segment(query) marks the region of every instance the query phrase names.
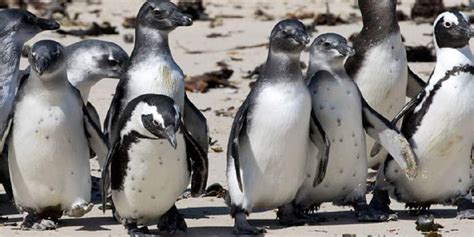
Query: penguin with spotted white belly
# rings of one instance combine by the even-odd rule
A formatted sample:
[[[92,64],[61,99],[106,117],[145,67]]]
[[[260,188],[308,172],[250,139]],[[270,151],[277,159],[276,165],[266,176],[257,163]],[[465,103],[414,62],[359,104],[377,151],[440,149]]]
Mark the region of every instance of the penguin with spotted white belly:
[[[413,146],[418,158],[419,175],[413,180],[407,180],[401,173],[399,167],[389,155],[379,171],[373,198],[370,205],[374,212],[383,219],[395,219],[396,215],[389,208],[390,201],[389,196],[400,202],[406,203],[407,207],[419,209],[423,212],[433,204],[457,205],[459,218],[474,218],[474,207],[470,193],[471,181],[470,177],[471,151],[474,141],[474,95],[474,61],[469,45],[470,38],[474,36],[474,31],[471,27],[467,18],[463,13],[456,11],[450,11],[440,14],[434,23],[434,39],[437,55],[436,65],[426,88],[397,115],[392,123],[396,123],[403,118],[401,131]]]
[[[305,211],[326,202],[333,202],[337,205],[349,205],[353,206],[359,221],[372,221],[366,199],[367,161],[365,139],[365,132],[383,145],[402,166],[410,178],[416,177],[416,165],[415,156],[408,141],[401,135],[397,128],[370,107],[362,96],[356,84],[347,74],[344,68],[344,61],[346,57],[354,54],[354,50],[349,46],[345,38],[337,34],[327,33],[319,36],[315,39],[310,48],[310,59],[307,78],[308,87],[312,97],[312,110],[330,140],[329,156],[325,179],[317,187],[313,186],[314,169],[308,170],[308,177],[296,196],[293,204],[296,208],[297,212],[304,215]]]
[[[405,46],[404,46],[398,23],[396,11],[397,0],[358,0],[359,5],[363,20],[363,28],[353,42],[353,46],[356,52],[353,56],[349,57],[345,63],[345,67],[349,76],[355,81],[367,103],[376,111],[387,119],[391,120],[404,105],[406,100],[406,96],[413,98],[425,87],[426,83],[418,77],[410,70],[408,66]],[[380,165],[385,158],[387,153],[385,151],[374,157],[370,156],[368,160],[368,166],[374,168]],[[369,137],[367,140],[367,150],[371,149],[375,141]]]
[[[198,196],[205,190],[208,176],[208,162],[207,157],[197,143],[188,132],[182,120],[179,108],[172,99],[164,95],[146,94],[133,99],[127,106],[119,119],[116,140],[112,141],[112,147],[109,153],[106,166],[103,172],[104,187],[106,187],[109,173],[111,182],[112,198],[115,208],[115,217],[123,223],[127,229],[129,234],[148,234],[147,225],[158,224],[159,230],[174,234],[177,230],[186,231],[186,224],[175,205],[177,198],[185,191],[191,176],[191,193],[194,197]],[[103,188],[103,198],[108,190]],[[144,226],[140,230],[137,226]],[[105,206],[105,197],[103,201]]]
[[[67,77],[64,49],[58,42],[47,40],[34,43],[29,59],[31,70],[29,77],[23,79],[18,89],[17,97],[13,108],[10,112],[7,130],[1,136],[0,149],[8,143],[8,152],[9,166],[15,203],[19,210],[25,214],[22,225],[22,229],[32,229],[43,230],[56,228],[58,219],[64,214],[74,217],[80,217],[87,213],[91,210],[90,197],[91,186],[89,161],[90,149],[94,150],[98,156],[106,156],[108,149],[102,134],[89,116],[78,91],[68,82]]]
[[[238,111],[234,120],[228,144],[227,165],[227,178],[229,190],[228,203],[231,208],[231,216],[235,219],[234,226],[234,234],[259,234],[265,231],[248,224],[247,217],[254,209],[271,209],[280,207],[279,216],[280,223],[287,225],[303,224],[304,219],[300,220],[285,208],[286,204],[292,201],[305,178],[305,173],[307,165],[309,143],[314,142],[323,154],[318,160],[320,169],[313,180],[314,184],[320,183],[324,177],[327,160],[326,152],[327,146],[324,131],[319,130],[318,121],[311,121],[311,100],[309,92],[304,82],[299,59],[302,51],[310,40],[303,24],[296,20],[285,20],[278,23],[271,32],[268,57],[263,70],[254,87]]]
[[[110,140],[115,140],[111,137],[117,127],[118,118],[128,102],[138,96],[149,93],[158,94],[162,94],[171,97],[179,107],[182,112],[184,121],[189,131],[199,144],[204,152],[208,153],[209,140],[207,122],[205,117],[187,97],[185,91],[184,75],[182,70],[173,58],[169,45],[169,34],[178,27],[189,26],[193,24],[191,18],[182,13],[178,7],[168,0],[147,0],[140,9],[137,17],[136,38],[135,46],[131,55],[130,62],[118,85],[112,102],[107,115],[104,127],[105,132]]]

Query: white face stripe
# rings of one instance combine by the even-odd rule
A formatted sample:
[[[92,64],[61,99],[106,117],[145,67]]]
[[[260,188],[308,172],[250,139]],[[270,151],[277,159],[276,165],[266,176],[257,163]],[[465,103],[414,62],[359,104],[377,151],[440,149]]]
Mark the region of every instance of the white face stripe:
[[[438,16],[433,25],[434,28],[440,20],[440,19],[444,17],[444,21],[447,22],[449,22],[453,24],[458,25],[459,23],[459,21],[456,15],[450,12],[443,12]],[[467,18],[464,14],[462,15],[466,18]]]

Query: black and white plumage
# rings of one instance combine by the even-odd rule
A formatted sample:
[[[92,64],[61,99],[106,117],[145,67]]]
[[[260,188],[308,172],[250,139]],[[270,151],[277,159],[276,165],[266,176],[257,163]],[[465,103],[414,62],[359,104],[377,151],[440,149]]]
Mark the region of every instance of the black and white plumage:
[[[366,200],[367,161],[366,150],[365,131],[376,140],[381,142],[384,146],[403,166],[412,179],[416,174],[416,165],[415,156],[408,141],[401,135],[397,128],[375,111],[366,103],[354,81],[348,76],[344,67],[345,58],[354,54],[354,50],[349,47],[345,38],[337,34],[328,33],[320,35],[316,38],[310,48],[310,59],[307,79],[308,87],[312,97],[312,111],[330,140],[329,162],[326,171],[325,179],[317,186],[313,187],[314,170],[308,177],[296,196],[294,203],[296,207],[304,210],[321,204],[325,202],[333,202],[340,205],[352,205],[356,212],[358,219],[362,221],[371,221]],[[314,158],[310,162],[314,162]]]
[[[9,114],[8,128],[1,136],[0,149],[8,143],[8,159],[15,202],[20,211],[26,213],[22,228],[47,229],[56,228],[58,218],[65,214],[69,216],[78,217],[82,216],[91,210],[90,197],[91,186],[89,161],[90,149],[94,150],[98,156],[107,156],[107,147],[104,138],[98,127],[92,121],[82,101],[80,94],[67,80],[64,49],[58,42],[45,40],[37,42],[33,47],[29,57],[31,71],[28,78],[24,78],[19,88],[14,107]]]
[[[401,131],[409,140],[413,146],[419,160],[419,175],[413,180],[408,180],[400,174],[398,166],[389,156],[380,170],[376,185],[376,190],[371,205],[382,216],[388,217],[390,213],[388,195],[411,207],[420,208],[428,207],[432,204],[453,204],[458,206],[458,214],[460,218],[474,218],[474,206],[471,200],[470,190],[471,182],[470,176],[471,150],[474,140],[474,98],[472,94],[474,90],[474,63],[471,51],[469,47],[469,41],[474,33],[465,14],[455,11],[441,13],[434,23],[434,38],[437,54],[437,62],[433,73],[429,80],[427,87],[399,113],[394,122],[403,118]]]
[[[310,120],[311,104],[309,92],[304,82],[299,61],[301,52],[310,40],[303,24],[295,20],[285,20],[278,23],[272,31],[270,38],[270,48],[266,64],[256,83],[235,117],[228,143],[227,166],[227,173],[231,210],[231,214],[235,219],[234,230],[235,234],[256,234],[263,231],[250,225],[245,217],[255,209],[270,209],[280,207],[292,201],[306,174],[306,167],[310,137]],[[317,135],[321,136],[320,131],[312,131]]]
[[[397,0],[359,0],[359,6],[362,14],[363,22],[363,28],[356,38],[354,39],[353,46],[356,52],[354,56],[348,58],[345,67],[350,77],[354,79],[367,103],[375,110],[389,120],[393,118],[397,113],[405,104],[406,96],[413,97],[424,88],[425,83],[409,70],[407,62],[406,50],[403,43],[397,19],[396,8]],[[368,161],[369,167],[375,167],[381,164],[385,158],[387,152],[384,152],[375,157],[369,157]],[[368,138],[366,143],[369,150],[374,144],[374,139]]]
[[[172,57],[168,41],[168,37],[169,33],[178,27],[192,25],[192,20],[181,12],[176,6],[168,0],[149,0],[144,3],[139,12],[137,17],[136,38],[135,46],[130,59],[130,63],[125,73],[118,84],[114,98],[108,112],[104,127],[109,139],[114,140],[111,136],[117,127],[118,118],[128,102],[140,95],[150,93],[167,95],[173,99],[179,107],[183,114],[183,119],[190,132],[207,154],[209,141],[208,134],[208,130],[206,118],[202,114],[191,102],[187,97],[185,93],[184,80],[184,75],[181,69]]]
[[[115,206],[116,216],[127,228],[130,233],[139,231],[136,226],[158,224],[161,230],[167,230],[172,233],[177,230],[186,230],[186,224],[174,205],[177,199],[185,190],[191,177],[191,192],[193,196],[198,196],[205,190],[208,176],[208,158],[189,133],[183,123],[178,107],[171,98],[163,95],[147,94],[133,99],[124,110],[118,121],[118,125],[112,147],[109,153],[106,167],[103,172],[103,180],[107,182],[110,169],[110,176],[113,202]],[[104,194],[108,190],[104,189]],[[104,183],[104,187],[108,186]]]

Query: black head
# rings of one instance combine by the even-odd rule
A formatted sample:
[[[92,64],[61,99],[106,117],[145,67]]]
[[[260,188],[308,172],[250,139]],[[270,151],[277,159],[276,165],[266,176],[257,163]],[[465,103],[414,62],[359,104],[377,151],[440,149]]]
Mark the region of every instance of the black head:
[[[0,38],[5,37],[13,37],[19,41],[23,44],[32,38],[37,34],[43,31],[50,30],[54,30],[59,29],[60,25],[56,22],[52,20],[48,20],[37,17],[31,13],[27,11],[18,9],[9,9],[0,11]]]
[[[434,24],[434,35],[436,42],[437,47],[442,48],[462,48],[469,45],[469,40],[474,34],[474,32],[470,25],[469,21],[466,15],[461,12],[457,11],[449,11],[443,13],[439,15]]]
[[[167,96],[154,94],[147,94],[136,98],[134,100],[136,104],[135,109],[133,113],[139,115],[142,126],[137,132],[145,136],[160,139],[166,139],[175,149],[177,145],[176,134],[180,127],[181,121],[181,117],[178,106],[174,102],[174,100]]]
[[[29,61],[31,69],[39,75],[41,79],[45,80],[49,80],[54,78],[57,73],[65,69],[65,59],[64,49],[62,45],[55,41],[49,40],[43,40],[34,44],[29,55]]]
[[[160,30],[165,31],[169,31],[173,30],[177,27],[182,26],[189,26],[193,23],[191,18],[180,11],[178,7],[174,4],[168,0],[147,0],[143,5],[140,10],[137,17],[138,25]]]
[[[271,33],[270,40],[270,47],[273,52],[282,52],[288,54],[299,54],[305,47],[310,41],[310,39],[303,23],[297,20],[283,20],[278,23],[273,29]]]
[[[336,59],[340,59],[342,60],[346,58],[355,54],[355,50],[349,46],[347,40],[342,36],[338,34],[332,33],[327,33],[319,36],[314,40],[310,47],[311,58],[316,57],[329,61]]]

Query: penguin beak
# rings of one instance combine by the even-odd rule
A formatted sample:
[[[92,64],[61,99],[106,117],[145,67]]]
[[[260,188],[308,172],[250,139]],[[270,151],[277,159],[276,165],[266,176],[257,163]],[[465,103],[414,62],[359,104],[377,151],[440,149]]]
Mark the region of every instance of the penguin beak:
[[[295,40],[296,41],[302,45],[308,45],[306,44],[310,43],[310,38],[306,31],[297,31],[294,35],[293,37]]]
[[[342,55],[347,57],[351,57],[351,56],[355,55],[355,50],[351,47],[348,45],[344,43],[340,43],[336,48],[338,52]]]
[[[192,17],[187,16],[187,15],[177,11],[175,11],[170,18],[178,26],[190,26],[194,23],[193,22],[191,18]]]
[[[58,22],[51,20],[49,20],[41,18],[37,18],[36,20],[36,24],[43,30],[56,30],[60,28],[60,26]]]
[[[40,76],[46,71],[49,66],[49,60],[47,58],[43,57],[37,57],[39,58],[35,58],[35,70]]]
[[[178,148],[177,147],[177,143],[176,134],[174,128],[171,126],[170,126],[165,129],[165,131],[166,137],[169,142],[174,149]]]

